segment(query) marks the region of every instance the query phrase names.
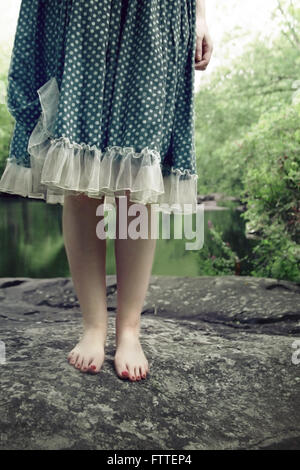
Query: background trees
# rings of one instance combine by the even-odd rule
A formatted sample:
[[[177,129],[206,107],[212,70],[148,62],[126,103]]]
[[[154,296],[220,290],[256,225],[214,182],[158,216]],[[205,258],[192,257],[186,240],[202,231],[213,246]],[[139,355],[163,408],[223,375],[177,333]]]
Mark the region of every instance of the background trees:
[[[243,37],[237,23],[235,31],[230,31],[224,36],[222,46],[219,51],[220,63],[204,81],[196,96],[196,145],[199,193],[222,192],[231,196],[237,196],[246,204],[247,210],[241,216],[245,218],[248,233],[255,233],[259,240],[252,254],[253,275],[276,277],[280,279],[300,280],[299,228],[300,224],[300,164],[300,0],[278,0],[272,16],[275,34],[267,40],[259,36],[244,46],[242,54],[228,58],[226,53],[231,49],[232,38]],[[13,119],[7,111],[3,94],[7,86],[7,73],[9,61],[9,51],[7,45],[0,45],[0,173],[2,173],[8,155],[10,138],[13,128]],[[221,3],[218,8],[229,8]],[[204,250],[201,254],[203,263]]]

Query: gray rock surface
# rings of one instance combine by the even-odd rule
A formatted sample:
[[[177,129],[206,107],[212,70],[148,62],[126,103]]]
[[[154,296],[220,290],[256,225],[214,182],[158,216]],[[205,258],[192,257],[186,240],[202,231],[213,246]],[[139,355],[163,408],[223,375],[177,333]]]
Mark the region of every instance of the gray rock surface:
[[[300,285],[271,279],[233,276],[184,278],[152,276],[142,316],[141,340],[152,371],[147,380],[135,383],[119,380],[114,371],[114,321],[116,302],[116,276],[107,276],[107,287],[109,314],[109,331],[104,365],[99,375],[87,375],[76,370],[67,363],[66,356],[81,334],[81,313],[71,280],[67,278],[40,279],[20,278],[0,278],[0,309],[1,339],[6,345],[6,362],[0,365],[1,382],[0,415],[0,449],[126,449],[179,450],[206,449],[300,449],[300,364],[292,363],[293,343],[300,335]]]

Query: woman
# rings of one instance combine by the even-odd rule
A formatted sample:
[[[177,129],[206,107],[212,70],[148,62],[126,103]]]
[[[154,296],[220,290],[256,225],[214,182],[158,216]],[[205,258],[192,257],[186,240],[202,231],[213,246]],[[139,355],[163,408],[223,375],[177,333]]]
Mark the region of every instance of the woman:
[[[197,181],[194,134],[194,70],[205,70],[210,60],[212,45],[205,18],[205,0],[22,0],[8,77],[8,108],[16,121],[7,165],[0,181],[0,190],[63,205],[63,234],[70,270],[83,315],[83,336],[68,356],[69,363],[82,372],[99,373],[104,360],[107,330],[106,279],[105,267],[106,241],[97,236],[96,228],[99,218],[95,210],[109,198],[117,210],[117,232],[115,242],[117,278],[116,351],[114,361],[117,376],[134,381],[144,379],[149,372],[149,364],[139,341],[141,312],[150,279],[156,239],[150,237],[152,222],[149,210],[154,203],[159,210],[172,212],[173,208],[182,213],[188,204],[192,213],[196,211]],[[142,212],[147,207],[147,238],[119,237],[122,197],[130,207],[136,203]],[[133,218],[132,214],[126,218],[126,229]]]

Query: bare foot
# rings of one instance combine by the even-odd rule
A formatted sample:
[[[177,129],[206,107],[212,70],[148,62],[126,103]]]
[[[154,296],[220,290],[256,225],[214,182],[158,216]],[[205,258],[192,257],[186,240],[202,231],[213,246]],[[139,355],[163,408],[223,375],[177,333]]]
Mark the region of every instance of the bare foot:
[[[117,337],[117,347],[114,360],[116,371],[119,377],[123,379],[127,378],[132,381],[145,379],[149,370],[149,364],[146,358],[139,340],[138,334],[133,329],[124,329],[124,327]]]
[[[104,347],[105,347],[106,332],[104,328],[86,328],[79,342],[74,348],[68,355],[68,362],[76,368],[83,372],[98,373],[104,361],[105,355]]]

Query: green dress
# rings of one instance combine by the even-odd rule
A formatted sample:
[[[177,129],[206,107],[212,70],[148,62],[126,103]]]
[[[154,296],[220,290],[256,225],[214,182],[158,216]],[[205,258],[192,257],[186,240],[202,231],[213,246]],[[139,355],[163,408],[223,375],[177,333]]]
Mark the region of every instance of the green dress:
[[[194,129],[195,22],[197,0],[22,0],[8,75],[7,105],[16,122],[5,169],[0,182],[0,191],[41,199],[49,203],[64,203],[64,195],[83,193],[96,199],[105,195],[109,203],[114,203],[114,197],[130,192],[130,200],[141,204],[152,203],[165,212],[195,212],[197,205],[197,180]]]

